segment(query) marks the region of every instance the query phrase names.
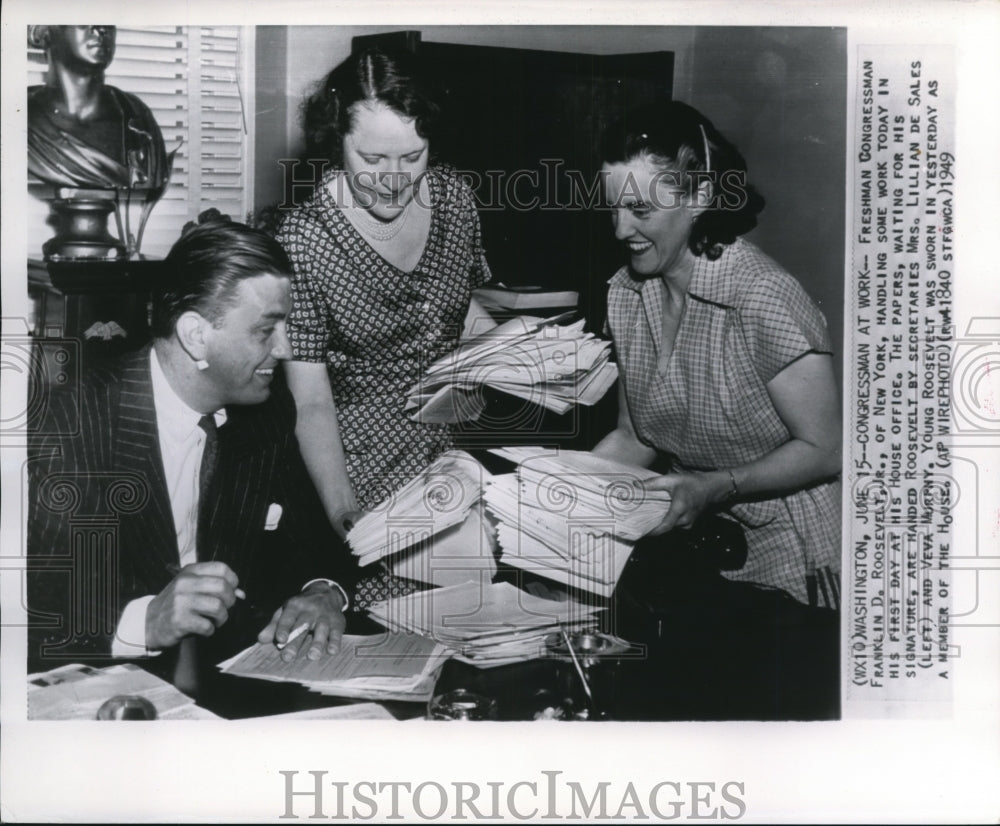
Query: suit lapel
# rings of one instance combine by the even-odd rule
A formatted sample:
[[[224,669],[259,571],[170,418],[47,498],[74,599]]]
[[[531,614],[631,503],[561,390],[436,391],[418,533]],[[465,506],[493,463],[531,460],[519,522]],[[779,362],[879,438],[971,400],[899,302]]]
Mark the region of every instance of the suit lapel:
[[[138,554],[134,564],[152,581],[162,581],[164,571],[176,568],[179,562],[179,554],[160,448],[150,373],[150,348],[146,347],[125,359],[122,369],[122,377],[118,409],[111,419],[118,424],[113,446],[115,467],[139,473],[148,485],[148,500],[139,519],[126,521],[130,528],[143,534],[132,538],[130,545],[146,549],[143,554]]]

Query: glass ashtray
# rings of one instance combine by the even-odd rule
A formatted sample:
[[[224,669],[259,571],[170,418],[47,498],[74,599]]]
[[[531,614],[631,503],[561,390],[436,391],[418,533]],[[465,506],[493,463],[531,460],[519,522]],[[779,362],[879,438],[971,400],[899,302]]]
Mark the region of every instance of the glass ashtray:
[[[136,695],[117,695],[104,702],[97,712],[96,719],[101,720],[157,720],[157,712],[155,706],[146,698]]]
[[[550,655],[565,660],[571,660],[573,653],[584,668],[591,665],[603,658],[613,657],[626,653],[631,647],[630,643],[614,636],[595,632],[580,632],[564,636],[560,634],[551,634],[546,637],[546,648]],[[572,655],[569,646],[572,646]]]
[[[471,692],[460,688],[433,697],[428,708],[428,719],[441,720],[497,720],[497,704],[494,699],[484,695]]]

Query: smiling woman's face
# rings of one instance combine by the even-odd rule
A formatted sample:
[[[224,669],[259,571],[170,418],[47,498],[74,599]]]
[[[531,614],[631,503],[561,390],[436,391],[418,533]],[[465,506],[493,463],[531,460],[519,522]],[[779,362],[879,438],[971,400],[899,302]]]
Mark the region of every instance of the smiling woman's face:
[[[602,168],[606,204],[610,207],[616,238],[624,243],[629,253],[631,269],[636,276],[645,277],[668,275],[680,265],[688,251],[688,241],[694,221],[700,211],[692,206],[690,197],[677,186],[676,176],[653,162],[645,155],[624,162],[605,164]]]
[[[428,159],[428,141],[417,133],[415,119],[403,117],[382,104],[361,102],[354,106],[351,131],[343,139],[343,162],[356,202],[378,218],[387,222],[398,216],[413,197],[413,187],[420,175],[426,171]]]

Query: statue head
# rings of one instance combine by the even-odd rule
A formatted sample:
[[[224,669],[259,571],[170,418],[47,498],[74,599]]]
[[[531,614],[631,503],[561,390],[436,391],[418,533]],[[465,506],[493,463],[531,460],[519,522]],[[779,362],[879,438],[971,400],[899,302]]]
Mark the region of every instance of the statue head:
[[[59,65],[81,74],[87,74],[104,71],[114,58],[116,41],[116,27],[105,25],[65,25],[51,26],[29,26],[29,44],[35,47],[44,49],[48,54],[50,63]]]
[[[148,214],[169,183],[174,151],[167,154],[160,128],[148,106],[136,96],[105,83],[105,71],[115,56],[117,27],[108,25],[28,26],[28,45],[46,50],[49,65],[45,84],[28,89],[28,170],[33,177],[54,188],[58,201],[60,233],[47,247],[46,256],[79,257],[106,257],[107,248],[138,250]],[[115,210],[120,242],[116,243],[102,230],[100,239],[83,239],[81,227],[95,223],[73,204],[88,201],[91,216],[95,209],[91,201],[102,203],[101,210]],[[128,211],[133,202],[140,211],[138,231],[133,233]],[[62,216],[68,209],[78,220]],[[68,222],[74,229],[61,226]]]

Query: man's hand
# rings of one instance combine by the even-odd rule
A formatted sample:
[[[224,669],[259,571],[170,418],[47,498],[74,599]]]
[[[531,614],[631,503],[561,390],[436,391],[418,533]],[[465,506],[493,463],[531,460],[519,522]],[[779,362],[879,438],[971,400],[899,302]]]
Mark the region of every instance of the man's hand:
[[[225,563],[213,561],[196,563],[184,567],[164,590],[150,602],[146,612],[145,629],[147,649],[169,649],[188,635],[210,636],[228,620],[228,610],[236,600],[237,576]]]
[[[707,473],[671,473],[648,480],[643,485],[650,490],[667,491],[671,492],[671,504],[661,523],[649,533],[656,536],[665,533],[676,527],[686,529],[690,528],[704,511],[713,504],[723,500],[730,487],[728,474],[716,471]]]
[[[284,645],[281,656],[284,661],[290,661],[297,656],[302,645],[309,643],[307,658],[316,661],[324,651],[333,655],[339,650],[346,623],[342,610],[344,606],[340,592],[326,583],[313,583],[303,592],[289,599],[274,614],[270,622],[258,635],[258,641],[263,644],[273,642],[277,645]],[[293,630],[303,625],[307,626],[307,632],[288,642]]]

